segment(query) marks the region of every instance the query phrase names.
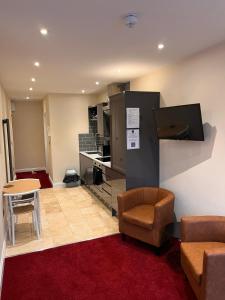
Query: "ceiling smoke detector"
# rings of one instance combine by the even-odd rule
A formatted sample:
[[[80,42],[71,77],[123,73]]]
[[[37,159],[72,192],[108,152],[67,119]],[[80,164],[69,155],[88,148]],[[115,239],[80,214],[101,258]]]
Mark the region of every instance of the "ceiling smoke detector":
[[[129,28],[132,28],[136,26],[134,25],[136,25],[138,21],[137,14],[135,13],[131,13],[127,14],[124,18],[125,25]]]

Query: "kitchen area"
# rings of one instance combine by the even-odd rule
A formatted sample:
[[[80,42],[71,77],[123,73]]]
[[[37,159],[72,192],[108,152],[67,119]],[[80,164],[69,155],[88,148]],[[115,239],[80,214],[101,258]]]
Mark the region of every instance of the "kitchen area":
[[[109,94],[108,101],[92,106],[88,107],[89,127],[89,133],[81,134],[79,136],[80,177],[82,182],[89,190],[95,196],[108,208],[113,216],[117,216],[118,212],[117,197],[118,194],[132,188],[143,186],[158,186],[159,180],[159,146],[155,131],[152,115],[152,110],[159,107],[159,93],[155,92],[135,92],[127,90],[128,85],[121,85],[117,86],[113,85],[113,93]],[[138,126],[138,129],[132,129],[128,123],[128,111],[138,111],[138,124],[133,126]],[[128,134],[131,132],[138,132],[138,144],[129,146]]]
[[[117,205],[117,194],[126,190],[125,174],[114,169],[113,168],[113,164],[111,158],[111,154],[113,146],[111,146],[111,135],[112,131],[111,126],[111,120],[110,101],[107,101],[88,108],[89,126],[89,134],[85,135],[80,135],[79,139],[80,143],[80,161],[80,172],[81,182],[110,210],[113,216],[117,215],[118,208]]]
[[[19,219],[16,229],[16,236],[15,245],[7,248],[7,255],[11,256],[86,240],[118,233],[118,224],[117,220],[118,212],[117,196],[120,193],[133,188],[147,186],[159,186],[159,143],[156,135],[155,124],[153,117],[153,109],[158,108],[160,96],[159,92],[141,92],[131,91],[117,86],[113,93],[108,93],[109,100],[100,103],[96,100],[85,106],[84,112],[88,118],[89,127],[85,126],[85,132],[79,131],[76,155],[78,155],[80,167],[80,177],[82,185],[75,188],[67,188],[60,186],[50,189],[41,189],[40,194],[40,211],[42,223],[42,233],[40,239],[37,239],[28,215]],[[74,112],[78,107],[74,100],[68,100],[67,104],[71,109],[70,120],[73,116]],[[63,108],[60,104],[58,111],[60,115]],[[59,148],[60,158],[63,148]],[[82,114],[78,122],[82,122]],[[63,143],[66,149],[68,144]],[[73,154],[75,148],[71,147]]]

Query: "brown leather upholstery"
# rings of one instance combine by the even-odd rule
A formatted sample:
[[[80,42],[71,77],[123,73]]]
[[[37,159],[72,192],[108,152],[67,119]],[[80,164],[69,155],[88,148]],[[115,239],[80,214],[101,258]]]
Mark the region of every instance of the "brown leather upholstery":
[[[154,214],[154,206],[145,204],[144,205],[134,206],[136,207],[132,208],[129,210],[122,213],[123,219],[128,222],[129,222],[138,226],[141,226],[148,229],[152,229],[153,228]]]
[[[225,243],[213,242],[190,242],[186,243],[182,243],[181,246],[182,255],[184,256],[187,265],[193,275],[194,278],[197,282],[199,285],[201,282],[201,278],[203,271],[203,263],[204,251],[208,250],[212,250],[220,248],[223,248],[225,251]]]
[[[203,300],[220,300],[225,299],[225,217],[215,216],[203,216],[199,217],[183,217],[181,220],[181,264],[198,299]]]
[[[165,226],[168,224],[173,222],[174,202],[174,194],[167,190],[161,188],[147,187],[133,189],[118,195],[119,223],[119,228],[120,232],[158,247],[160,247],[167,237],[165,233]]]

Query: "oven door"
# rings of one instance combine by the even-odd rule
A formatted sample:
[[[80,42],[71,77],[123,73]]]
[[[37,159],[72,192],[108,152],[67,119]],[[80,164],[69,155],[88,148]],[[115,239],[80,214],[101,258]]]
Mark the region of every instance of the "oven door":
[[[99,196],[101,197],[102,191],[103,178],[102,174],[103,174],[99,164],[95,162],[94,161],[93,168],[93,184],[92,188],[95,193]]]

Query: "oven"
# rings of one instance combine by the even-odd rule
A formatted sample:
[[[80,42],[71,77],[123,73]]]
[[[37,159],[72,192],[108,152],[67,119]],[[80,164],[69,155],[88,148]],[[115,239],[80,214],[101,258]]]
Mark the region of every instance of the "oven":
[[[112,189],[110,180],[107,178],[106,173],[106,167],[100,162],[98,162],[94,160],[93,163],[93,184],[92,189],[95,193],[104,203],[107,207],[111,208],[112,206]]]

